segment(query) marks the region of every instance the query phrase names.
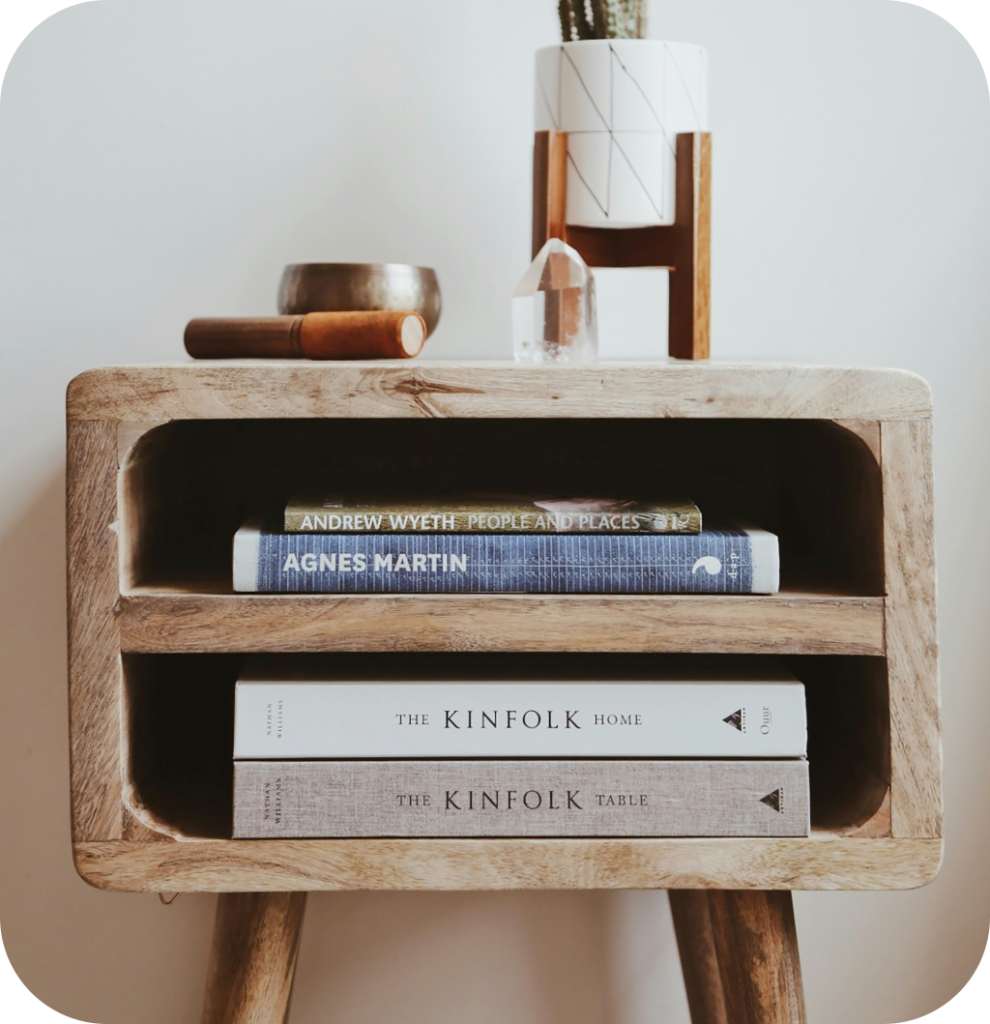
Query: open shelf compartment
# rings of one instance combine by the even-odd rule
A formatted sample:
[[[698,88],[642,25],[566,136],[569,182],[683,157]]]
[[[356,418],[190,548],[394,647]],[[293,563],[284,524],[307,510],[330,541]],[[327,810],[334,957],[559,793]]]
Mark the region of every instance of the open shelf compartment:
[[[482,644],[494,650],[720,651],[883,655],[883,490],[873,450],[855,433],[828,420],[632,419],[334,420],[196,420],[170,423],[143,433],[126,455],[121,474],[121,630],[124,649],[138,652],[252,650],[471,650]],[[773,596],[723,595],[234,595],[231,588],[231,538],[248,517],[278,511],[295,491],[319,493],[330,487],[341,493],[386,493],[399,497],[480,493],[689,496],[699,504],[708,523],[739,521],[763,526],[781,537],[782,592]],[[535,611],[543,618],[540,632],[529,628]]]
[[[282,420],[207,420],[170,423],[145,433],[132,448],[124,467],[123,581],[126,590],[231,593],[231,537],[244,520],[263,514],[277,516],[294,493],[371,494],[404,498],[488,493],[557,496],[689,498],[699,504],[706,523],[750,523],[779,534],[784,592],[874,596],[883,595],[882,502],[879,465],[869,448],[858,436],[833,423],[821,421],[618,419],[525,420],[290,419]]]
[[[176,837],[227,839],[231,835],[234,684],[243,659],[235,655],[130,655],[125,658],[127,778],[133,812],[151,828]],[[808,708],[813,829],[834,834],[889,835],[890,823],[886,800],[889,778],[889,725],[885,666],[882,658],[798,657],[785,660],[790,671],[806,685]],[[532,655],[444,654],[442,667],[431,654],[326,655],[327,665],[345,676],[379,672],[389,675],[409,671],[429,679],[432,665],[447,677],[497,679],[540,675],[552,658],[555,672],[567,674],[567,655]],[[696,660],[690,656],[614,655],[581,655],[575,674],[594,679],[648,678],[660,670],[690,673]],[[711,677],[744,665],[746,657],[726,656],[704,659]],[[287,668],[294,656],[284,655]]]

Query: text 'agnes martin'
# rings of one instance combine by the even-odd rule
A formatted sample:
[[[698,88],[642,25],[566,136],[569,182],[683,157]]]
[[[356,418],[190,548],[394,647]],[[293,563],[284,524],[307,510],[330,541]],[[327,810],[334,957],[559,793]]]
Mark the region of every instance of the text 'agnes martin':
[[[370,565],[367,554],[360,552],[336,552],[332,553],[306,553],[299,555],[290,552],[282,567],[282,572],[367,572],[421,572],[442,573],[467,571],[467,555],[431,553],[403,554],[374,554]]]

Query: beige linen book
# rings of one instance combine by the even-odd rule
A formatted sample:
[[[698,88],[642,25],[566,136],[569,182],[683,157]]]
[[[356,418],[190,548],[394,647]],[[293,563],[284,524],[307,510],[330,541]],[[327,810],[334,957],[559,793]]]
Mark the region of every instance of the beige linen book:
[[[809,786],[806,760],[682,760],[266,761],[234,762],[234,838],[379,837],[696,836],[700,837],[805,836],[809,831]]]

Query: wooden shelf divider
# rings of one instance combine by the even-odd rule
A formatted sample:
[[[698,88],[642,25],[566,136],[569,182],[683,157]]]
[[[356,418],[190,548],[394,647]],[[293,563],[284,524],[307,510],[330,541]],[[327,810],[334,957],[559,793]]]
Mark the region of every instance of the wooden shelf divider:
[[[837,654],[882,656],[884,652],[884,598],[788,592],[770,596],[620,595],[264,595],[157,592],[151,588],[135,588],[120,597],[118,619],[122,650],[136,653],[306,651],[367,651],[436,650],[668,652],[763,654]],[[537,615],[540,629],[530,628]]]

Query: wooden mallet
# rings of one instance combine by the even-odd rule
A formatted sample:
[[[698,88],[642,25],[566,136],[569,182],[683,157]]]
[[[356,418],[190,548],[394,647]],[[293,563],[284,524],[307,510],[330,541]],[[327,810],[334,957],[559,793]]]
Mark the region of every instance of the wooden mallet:
[[[420,352],[426,339],[427,330],[423,317],[416,312],[388,311],[354,311],[350,312],[315,312],[301,315],[255,318],[200,318],[191,320],[186,327],[184,338],[186,351],[196,359],[266,358],[337,360],[412,358]]]

